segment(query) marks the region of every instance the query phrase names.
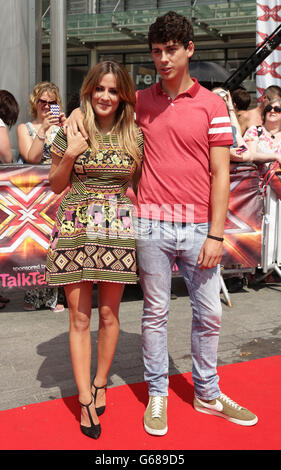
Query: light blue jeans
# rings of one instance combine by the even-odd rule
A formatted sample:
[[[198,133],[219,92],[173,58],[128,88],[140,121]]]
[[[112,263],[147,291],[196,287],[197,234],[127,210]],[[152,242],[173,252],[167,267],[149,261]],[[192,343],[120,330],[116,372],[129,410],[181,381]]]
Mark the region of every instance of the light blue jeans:
[[[197,264],[199,253],[208,232],[208,223],[173,223],[144,219],[135,219],[134,223],[135,227],[140,281],[144,296],[144,308],[142,320],[142,340],[144,367],[145,371],[144,376],[149,388],[149,396],[168,395],[168,359],[167,336],[167,324],[171,292],[171,282],[172,268],[176,263],[184,279],[189,293],[192,310],[191,349],[192,359],[192,377],[194,384],[196,396],[205,400],[212,400],[220,395],[219,380],[217,373],[217,352],[222,311],[220,299],[220,266],[210,269],[200,269]]]

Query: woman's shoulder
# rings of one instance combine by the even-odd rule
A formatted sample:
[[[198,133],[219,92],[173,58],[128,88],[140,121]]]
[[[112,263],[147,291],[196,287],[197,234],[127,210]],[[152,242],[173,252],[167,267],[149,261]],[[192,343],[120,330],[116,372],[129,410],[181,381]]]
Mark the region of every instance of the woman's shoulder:
[[[243,137],[246,138],[250,137],[253,138],[257,138],[257,139],[262,135],[263,131],[263,127],[260,125],[251,125],[246,131]]]
[[[259,128],[263,128],[262,127],[261,125],[252,125],[248,127],[247,131],[254,132],[256,132],[257,133]]]
[[[36,130],[32,122],[28,122],[24,123],[20,123],[17,128],[18,131],[22,132],[31,136],[31,137],[36,134]]]

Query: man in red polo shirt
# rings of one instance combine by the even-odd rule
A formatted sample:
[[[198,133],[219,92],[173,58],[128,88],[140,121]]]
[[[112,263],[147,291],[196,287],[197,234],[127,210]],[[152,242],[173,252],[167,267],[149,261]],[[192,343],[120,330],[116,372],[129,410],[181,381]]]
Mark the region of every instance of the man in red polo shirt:
[[[226,107],[222,99],[200,85],[196,80],[191,78],[188,65],[194,51],[192,24],[184,17],[170,11],[150,26],[148,37],[149,45],[156,69],[161,78],[160,82],[145,90],[137,91],[136,120],[144,135],[144,156],[141,179],[138,190],[138,222],[136,226],[138,258],[141,285],[144,293],[144,311],[142,321],[142,334],[145,375],[149,391],[149,400],[144,417],[144,428],[149,434],[164,435],[167,431],[168,360],[167,337],[167,323],[169,307],[172,269],[175,262],[183,276],[189,292],[192,308],[191,350],[193,363],[192,374],[195,389],[194,408],[201,412],[220,416],[238,424],[250,426],[257,422],[256,416],[221,393],[218,384],[219,379],[216,370],[218,341],[221,316],[220,289],[220,263],[223,251],[223,237],[229,197],[229,147],[233,142],[230,121]]]
[[[145,158],[143,163],[142,176],[138,190],[138,199],[139,215],[149,218],[151,211],[153,219],[158,218],[159,207],[163,207],[159,218],[166,217],[166,220],[182,222],[207,222],[211,220],[210,209],[210,153],[219,153],[219,164],[221,172],[225,171],[225,186],[220,203],[215,209],[221,213],[219,220],[219,227],[212,228],[216,235],[223,235],[223,222],[227,208],[229,185],[229,170],[227,165],[229,160],[228,147],[232,142],[232,133],[229,116],[223,101],[215,95],[199,85],[196,79],[188,80],[187,84],[183,83],[182,90],[173,99],[173,93],[169,94],[165,87],[167,81],[169,87],[171,81],[166,80],[157,83],[145,90],[138,91],[136,109],[137,124],[142,128],[145,137],[144,144],[144,150]],[[186,55],[187,51],[180,46],[173,44],[173,48]],[[170,47],[165,45],[163,54],[169,55]],[[158,59],[158,47],[153,50],[152,55]],[[217,248],[222,246],[214,244]]]
[[[199,85],[197,81],[190,77],[188,63],[194,52],[192,24],[183,16],[170,11],[150,26],[148,40],[154,62],[161,81],[147,89],[137,92],[136,119],[144,134],[144,155],[142,173],[138,189],[137,204],[136,233],[140,281],[144,295],[144,310],[142,320],[142,336],[145,379],[148,384],[149,400],[144,416],[144,429],[152,435],[163,435],[168,431],[167,416],[168,373],[167,323],[169,308],[172,268],[176,262],[188,288],[192,308],[191,350],[193,363],[192,372],[195,392],[194,407],[201,412],[223,417],[237,424],[251,426],[257,422],[257,417],[222,393],[218,385],[217,364],[217,351],[222,310],[220,300],[220,263],[223,251],[223,236],[229,196],[229,147],[233,142],[230,122],[225,104],[221,98]],[[84,133],[81,120],[73,118],[75,124]]]

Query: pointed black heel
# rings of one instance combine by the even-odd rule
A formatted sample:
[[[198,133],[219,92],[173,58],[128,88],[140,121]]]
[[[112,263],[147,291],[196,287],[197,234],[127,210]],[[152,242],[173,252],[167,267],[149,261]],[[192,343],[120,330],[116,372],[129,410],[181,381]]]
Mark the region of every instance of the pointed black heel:
[[[101,433],[101,428],[100,424],[96,425],[93,421],[90,410],[89,408],[93,401],[92,399],[91,402],[88,404],[83,404],[79,401],[80,406],[86,407],[91,425],[90,427],[85,426],[80,424],[80,428],[82,433],[86,435],[86,436],[94,439],[98,439]]]
[[[95,376],[92,382],[92,387],[96,388],[95,389],[95,393],[92,393],[92,394],[94,401],[95,407],[96,405],[97,394],[98,390],[102,389],[106,389],[107,385],[107,383],[104,385],[100,387],[99,387],[94,384]],[[106,406],[96,407],[96,410],[97,416],[101,416],[105,411]]]

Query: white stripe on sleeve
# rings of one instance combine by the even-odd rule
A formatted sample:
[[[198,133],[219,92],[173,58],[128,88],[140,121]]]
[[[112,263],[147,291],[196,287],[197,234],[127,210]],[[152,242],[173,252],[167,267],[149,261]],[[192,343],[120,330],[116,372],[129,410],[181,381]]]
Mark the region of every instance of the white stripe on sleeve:
[[[213,128],[209,129],[208,134],[216,134],[223,133],[221,134],[230,133],[232,134],[232,128],[230,127],[220,127],[216,128]]]
[[[225,117],[219,117],[213,118],[212,122],[211,120],[211,125],[215,124],[228,123],[229,125],[230,121],[230,118],[227,116],[223,116]]]

